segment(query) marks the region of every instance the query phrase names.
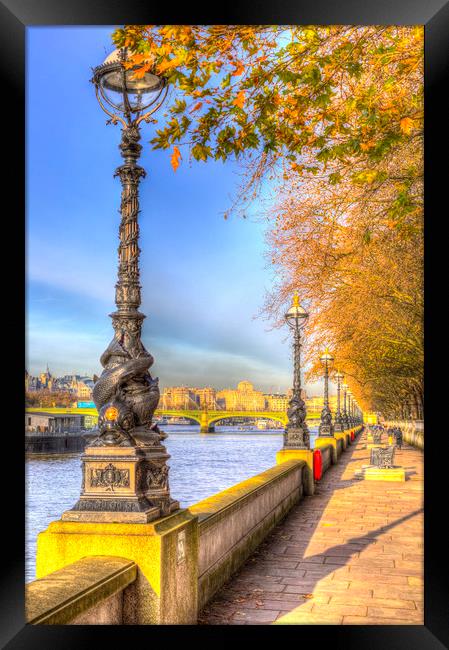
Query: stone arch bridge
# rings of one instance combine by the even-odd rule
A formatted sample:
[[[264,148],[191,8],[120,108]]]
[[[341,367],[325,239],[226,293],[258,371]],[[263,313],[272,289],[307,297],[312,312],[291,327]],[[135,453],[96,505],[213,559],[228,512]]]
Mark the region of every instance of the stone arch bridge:
[[[187,409],[183,410],[175,409],[158,409],[154,412],[156,417],[181,417],[195,421],[200,425],[200,430],[202,433],[213,432],[216,424],[223,420],[231,418],[254,419],[267,419],[282,423],[285,427],[287,423],[287,416],[285,412],[279,411],[249,411],[213,410]],[[54,407],[52,408],[31,408],[27,409],[35,412],[42,411],[56,413],[60,413],[84,415],[88,415],[96,419],[98,415],[96,408],[60,408]],[[308,413],[308,420],[319,419],[319,413]]]

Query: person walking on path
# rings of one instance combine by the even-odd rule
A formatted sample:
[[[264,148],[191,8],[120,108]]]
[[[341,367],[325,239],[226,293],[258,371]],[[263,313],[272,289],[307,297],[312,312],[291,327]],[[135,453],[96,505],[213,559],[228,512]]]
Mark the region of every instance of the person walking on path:
[[[387,431],[388,435],[388,443],[390,446],[393,445],[393,440],[397,439],[396,438],[395,429],[390,428],[389,427]]]

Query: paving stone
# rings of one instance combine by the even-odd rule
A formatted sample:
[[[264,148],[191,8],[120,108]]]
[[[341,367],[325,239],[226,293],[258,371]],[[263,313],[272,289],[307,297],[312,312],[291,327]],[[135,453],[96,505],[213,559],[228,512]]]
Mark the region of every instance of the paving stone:
[[[400,586],[401,585],[388,586],[383,586],[379,585],[374,587],[373,594],[375,598],[390,598],[403,600],[422,601],[424,596],[423,588],[419,589],[408,585]]]
[[[341,624],[343,619],[342,616],[334,614],[327,614],[322,613],[316,614],[312,612],[300,611],[294,611],[287,614],[281,614],[275,622],[276,625],[281,624]]]
[[[395,619],[390,621],[383,618],[370,617],[366,616],[344,616],[343,619],[342,624],[355,625],[386,625],[390,624],[395,625],[409,625],[411,624],[409,620],[405,620]]]
[[[385,607],[368,607],[368,616],[379,617],[386,618],[390,620],[398,619],[405,620],[414,621],[418,622],[422,620],[422,612],[415,610],[412,611],[404,609],[397,609]]]
[[[273,567],[269,569],[265,569],[267,575],[275,576],[279,577],[283,577],[300,578],[305,576],[307,570],[301,569],[289,569]]]
[[[324,604],[326,605],[316,604],[314,605],[312,610],[313,614],[335,615],[342,616],[348,615],[363,616],[367,615],[367,606],[362,604],[342,604],[332,605],[332,598],[331,600],[331,604]]]
[[[389,598],[380,598],[375,596],[371,597],[363,596],[355,596],[352,591],[344,595],[340,594],[332,596],[330,600],[330,605],[345,604],[343,605],[350,604],[363,605],[375,607],[384,607],[402,609],[409,609],[414,610],[416,609],[414,601],[410,600]]]
[[[280,613],[280,611],[270,610],[264,610],[252,611],[245,612],[241,610],[235,613],[232,620],[244,620],[249,623],[254,622],[252,621],[258,622],[269,623],[274,622]]]
[[[312,593],[314,589],[316,590],[318,586],[316,582],[308,583],[302,582],[301,584],[295,585],[285,585],[284,593]]]

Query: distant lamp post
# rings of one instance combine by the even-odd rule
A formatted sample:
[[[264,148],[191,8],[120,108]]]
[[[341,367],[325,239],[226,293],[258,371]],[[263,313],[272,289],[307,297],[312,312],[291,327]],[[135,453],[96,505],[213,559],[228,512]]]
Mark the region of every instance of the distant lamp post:
[[[341,409],[341,384],[344,377],[343,373],[336,371],[335,378],[337,382],[337,409],[335,417],[334,432],[340,432],[345,429],[343,415]]]
[[[333,437],[334,431],[334,427],[332,421],[332,415],[329,406],[328,388],[329,366],[334,360],[327,347],[320,359],[321,362],[324,366],[324,389],[323,408],[321,414],[321,420],[319,428],[319,437]]]
[[[344,430],[349,429],[348,405],[348,387],[346,383],[345,382],[342,386],[343,392],[343,408],[342,417],[344,428]]]
[[[97,437],[88,443],[83,456],[83,479],[81,496],[74,508],[63,515],[63,519],[95,521],[116,521],[144,523],[168,514],[179,508],[179,503],[170,498],[168,479],[167,453],[162,441],[166,436],[152,420],[160,397],[158,378],[153,379],[148,371],[154,359],[141,342],[142,321],[145,317],[138,309],[141,303],[141,294],[139,265],[138,186],[146,171],[137,164],[142,147],[139,143],[141,122],[150,120],[150,116],[161,106],[167,91],[166,80],[149,71],[135,79],[134,69],[127,69],[128,53],[125,48],[115,51],[100,65],[94,69],[92,79],[100,106],[111,119],[107,123],[121,124],[122,130],[120,148],[124,163],[116,169],[115,176],[119,176],[122,186],[120,211],[118,276],[115,294],[116,311],[111,314],[114,336],[100,360],[104,369],[93,389],[93,398],[99,414]]]
[[[301,394],[300,361],[300,333],[309,315],[299,303],[299,298],[297,293],[295,292],[293,299],[292,305],[285,315],[285,319],[288,325],[293,332],[293,357],[294,361],[293,380],[293,387],[292,394],[287,411],[288,422],[284,434],[284,448],[310,449],[310,438],[308,428],[306,422],[306,406]]]
[[[353,408],[352,399],[353,401],[352,393],[348,387],[347,391],[348,407],[348,422],[350,427],[352,427],[354,423],[353,420]]]

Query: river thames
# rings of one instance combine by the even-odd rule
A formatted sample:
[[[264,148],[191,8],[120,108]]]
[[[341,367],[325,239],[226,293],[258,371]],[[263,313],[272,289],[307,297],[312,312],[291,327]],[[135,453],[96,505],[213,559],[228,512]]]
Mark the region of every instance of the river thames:
[[[170,455],[170,494],[179,501],[181,507],[186,507],[259,473],[275,465],[275,454],[282,446],[282,430],[240,430],[236,427],[218,427],[214,434],[199,434],[199,426],[164,426],[164,430],[169,436],[164,443]],[[79,497],[81,484],[81,471],[80,454],[28,456],[26,463],[26,518],[25,577],[27,582],[35,579],[35,559],[37,534],[46,528],[51,521],[60,518],[62,512],[72,507]],[[310,426],[312,449],[316,433],[315,427]]]

